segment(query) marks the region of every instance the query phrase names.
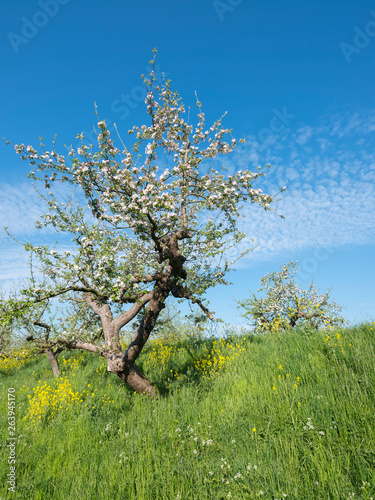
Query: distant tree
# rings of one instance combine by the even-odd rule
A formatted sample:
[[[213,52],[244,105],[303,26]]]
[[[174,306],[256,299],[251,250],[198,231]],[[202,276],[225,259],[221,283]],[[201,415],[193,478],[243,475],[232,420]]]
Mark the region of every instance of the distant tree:
[[[47,299],[40,302],[32,302],[26,307],[23,301],[19,302],[14,291],[10,297],[0,299],[0,311],[2,310],[0,325],[0,332],[8,331],[6,347],[2,350],[4,356],[13,356],[14,351],[26,347],[29,358],[46,353],[55,377],[60,376],[58,357],[67,347],[58,342],[67,330],[72,335],[79,336],[83,334],[97,340],[104,339],[102,330],[98,316],[94,314],[80,297],[71,295],[60,300],[58,305],[54,304],[54,310],[52,310],[52,299]],[[18,308],[20,304],[24,306],[15,314],[12,308]],[[4,320],[8,316],[8,321]]]
[[[122,151],[115,147],[105,122],[99,120],[98,147],[84,145],[84,134],[79,150],[69,149],[68,158],[56,152],[55,143],[49,152],[41,142],[42,152],[38,152],[31,146],[15,145],[17,153],[34,166],[29,175],[40,189],[43,181],[45,190],[43,197],[49,207],[37,227],[52,226],[63,235],[70,234],[74,247],[72,251],[27,243],[24,248],[37,256],[38,264],[46,279],[39,284],[36,277],[32,285],[24,289],[18,301],[8,308],[8,314],[20,314],[37,304],[61,297],[69,302],[77,294],[100,320],[105,342],[95,341],[89,332],[64,331],[54,338],[56,345],[70,349],[81,349],[97,353],[106,359],[108,370],[117,375],[135,391],[153,396],[157,393],[154,385],[138,368],[135,363],[155,326],[168,296],[196,303],[210,319],[214,316],[202,298],[207,289],[219,284],[227,284],[224,277],[235,261],[228,262],[224,253],[246,237],[237,227],[242,202],[249,201],[269,211],[274,198],[253,187],[253,183],[265,174],[260,168],[254,173],[248,170],[227,176],[205,165],[219,155],[230,153],[236,146],[236,140],[231,137],[231,130],[222,128],[222,118],[205,129],[205,116],[197,99],[198,121],[195,127],[185,120],[185,108],[168,80],[159,86],[153,69],[148,78],[142,76],[147,92],[146,104],[150,125],[135,126],[128,132],[136,138],[130,151],[122,142]],[[120,343],[120,330],[143,311],[143,315],[129,345],[123,350]],[[77,191],[65,200],[66,190],[55,187],[58,182],[68,184]]]
[[[265,292],[265,297],[258,297],[254,292],[251,298],[238,301],[238,306],[246,311],[240,316],[251,319],[257,332],[276,332],[295,328],[297,326],[305,326],[313,328],[332,328],[343,323],[343,318],[338,314],[343,309],[330,299],[330,290],[320,295],[313,282],[307,290],[301,290],[299,285],[295,283],[294,276],[298,269],[297,263],[291,262],[282,266],[280,271],[268,274],[261,279],[261,286],[257,293]]]

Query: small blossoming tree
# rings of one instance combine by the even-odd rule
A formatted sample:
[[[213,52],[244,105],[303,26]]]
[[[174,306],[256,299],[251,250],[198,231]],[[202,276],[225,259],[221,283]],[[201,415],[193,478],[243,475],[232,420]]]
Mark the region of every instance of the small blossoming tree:
[[[14,352],[21,349],[26,350],[29,357],[35,357],[46,353],[53,372],[57,378],[60,374],[58,355],[67,348],[60,341],[66,330],[78,336],[89,331],[92,338],[98,340],[104,337],[98,316],[93,313],[79,295],[70,295],[59,299],[59,304],[53,304],[53,298],[40,301],[32,299],[28,302],[17,299],[18,294],[14,289],[7,298],[0,298],[0,339],[3,332],[8,332],[8,342],[0,347],[0,353],[5,357],[14,357]],[[28,290],[27,283],[23,284],[21,295],[29,295],[30,289],[35,291],[33,279]]]
[[[13,327],[11,321],[2,321],[0,324],[0,357],[5,356],[12,344],[13,331]],[[5,317],[6,310],[3,305],[6,301],[5,293],[0,289],[0,317]]]
[[[297,263],[291,262],[282,266],[280,271],[268,274],[261,279],[261,286],[257,293],[265,292],[265,297],[258,298],[254,292],[252,298],[238,301],[239,307],[245,310],[243,317],[252,318],[255,329],[258,333],[271,332],[276,332],[302,326],[316,328],[330,328],[340,325],[345,321],[338,313],[343,309],[330,299],[330,290],[320,295],[313,282],[307,290],[301,290],[294,280],[294,276],[298,269]]]
[[[63,235],[70,234],[74,246],[72,250],[27,244],[24,248],[36,255],[45,279],[39,284],[35,273],[32,286],[24,289],[18,303],[9,308],[17,315],[36,304],[58,298],[72,302],[77,294],[100,320],[104,339],[99,340],[88,331],[62,331],[54,338],[58,345],[70,349],[81,349],[97,353],[107,359],[107,369],[117,375],[135,391],[153,396],[157,392],[152,383],[134,364],[153,330],[168,297],[188,300],[200,307],[209,318],[214,318],[202,296],[209,287],[227,283],[223,277],[233,264],[225,259],[225,252],[245,237],[237,225],[242,202],[256,203],[268,211],[275,198],[253,187],[254,182],[265,174],[260,168],[254,173],[247,170],[226,176],[206,164],[236,148],[236,140],[231,137],[231,130],[222,128],[222,118],[206,129],[201,103],[197,100],[198,122],[195,126],[186,121],[185,107],[168,80],[158,85],[153,69],[148,77],[142,77],[148,93],[145,101],[150,125],[134,126],[128,133],[135,138],[131,149],[123,144],[121,150],[115,146],[104,121],[97,122],[99,130],[97,147],[85,145],[83,134],[78,135],[83,144],[76,150],[69,148],[68,158],[58,153],[54,146],[50,152],[41,144],[42,152],[23,144],[15,146],[17,153],[34,167],[29,175],[37,185],[44,184],[48,212],[43,215],[38,227],[52,226]],[[124,350],[120,343],[120,330],[139,314],[141,318],[132,340]],[[63,183],[75,189],[75,198],[64,199],[64,185],[58,190],[57,183]]]

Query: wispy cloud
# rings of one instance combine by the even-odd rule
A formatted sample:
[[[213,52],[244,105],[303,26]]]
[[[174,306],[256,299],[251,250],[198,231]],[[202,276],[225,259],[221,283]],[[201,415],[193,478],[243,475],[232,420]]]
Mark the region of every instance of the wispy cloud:
[[[28,274],[29,269],[27,257],[20,246],[14,243],[8,244],[0,243],[0,261],[1,265],[0,270],[0,282],[3,288],[8,289],[14,281],[18,281],[24,279]]]
[[[26,183],[21,183],[17,185],[11,185],[2,183],[0,186],[0,281],[3,288],[8,288],[11,282],[24,278],[28,272],[28,265],[26,257],[22,251],[22,247],[9,237],[6,233],[3,228],[8,227],[14,237],[27,241],[36,230],[34,224],[40,214],[40,202],[34,192],[32,186]]]
[[[35,223],[42,211],[42,202],[38,197],[31,184],[25,183],[21,183],[17,185],[12,185],[0,183],[0,228],[9,227],[13,235],[23,235],[27,236],[35,231]]]
[[[41,244],[49,244],[54,245],[56,238],[56,234],[52,228],[44,229],[43,232],[35,228],[35,222],[40,219],[40,215],[46,211],[46,203],[37,195],[31,183],[23,182],[15,185],[0,183],[0,282],[3,288],[9,289],[11,283],[21,280],[29,275],[29,264],[28,255],[23,248],[23,244],[30,242]],[[9,236],[3,228],[7,227],[11,236]]]
[[[347,245],[356,245],[375,242],[375,117],[374,113],[348,114],[323,117],[319,126],[300,125],[296,130],[287,130],[280,136],[270,137],[266,148],[253,136],[247,137],[247,144],[235,153],[227,163],[228,173],[244,168],[254,169],[259,164],[271,163],[271,169],[260,185],[264,191],[273,194],[281,185],[288,187],[277,206],[277,211],[285,216],[285,221],[272,214],[267,213],[252,205],[247,205],[244,209],[245,219],[242,224],[242,230],[247,236],[240,250],[251,243],[251,237],[258,247],[242,261],[241,266],[247,265],[253,260],[268,259],[281,253],[307,250],[317,247],[337,247]]]

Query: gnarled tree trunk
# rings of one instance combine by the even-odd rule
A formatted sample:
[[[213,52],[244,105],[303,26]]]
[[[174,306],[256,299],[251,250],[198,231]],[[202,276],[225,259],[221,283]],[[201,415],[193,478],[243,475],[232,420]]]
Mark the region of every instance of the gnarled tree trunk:
[[[67,347],[87,350],[97,353],[106,358],[108,371],[115,374],[136,392],[153,397],[157,395],[157,388],[140,370],[135,363],[155,326],[158,316],[165,306],[165,301],[170,294],[178,298],[187,298],[198,304],[207,315],[212,319],[212,315],[203,305],[199,299],[195,298],[189,290],[184,287],[182,281],[186,279],[187,273],[183,265],[186,259],[181,253],[177,241],[193,236],[191,232],[187,230],[177,231],[174,235],[155,240],[155,246],[159,253],[159,262],[169,261],[164,272],[159,272],[142,278],[137,274],[132,275],[136,282],[154,282],[153,290],[138,298],[124,297],[128,302],[134,302],[133,306],[127,311],[114,318],[110,307],[107,298],[91,292],[84,292],[83,297],[87,304],[101,320],[105,342],[105,348],[86,342],[75,342]],[[135,334],[126,350],[122,352],[120,341],[120,329],[135,317],[145,305],[145,314],[140,323]]]
[[[144,394],[154,397],[158,394],[158,390],[151,380],[146,377],[141,371],[134,363],[130,366],[127,365],[124,359],[124,355],[122,355],[112,360],[108,360],[108,370],[115,374],[122,380],[132,389],[137,393]],[[112,358],[116,357],[112,355]]]

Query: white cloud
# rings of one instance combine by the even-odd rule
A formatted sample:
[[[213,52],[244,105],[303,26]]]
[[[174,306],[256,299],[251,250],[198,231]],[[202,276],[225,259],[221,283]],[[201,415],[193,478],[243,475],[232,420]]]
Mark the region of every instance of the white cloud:
[[[29,269],[28,264],[27,257],[20,246],[14,243],[3,242],[0,246],[0,260],[1,264],[0,271],[0,280],[3,286],[8,286],[10,282],[24,278],[27,274]]]
[[[249,265],[252,260],[269,259],[280,254],[312,249],[316,247],[339,247],[345,245],[357,245],[375,242],[375,154],[373,125],[375,121],[372,114],[356,115],[335,116],[330,125],[326,116],[325,123],[314,128],[307,126],[301,126],[295,131],[288,130],[279,137],[275,134],[271,147],[264,148],[264,144],[259,144],[255,136],[249,137],[245,146],[235,152],[227,166],[229,175],[235,172],[238,157],[240,166],[253,170],[258,165],[252,161],[255,156],[254,151],[263,150],[261,164],[271,163],[271,168],[266,178],[254,187],[260,187],[269,194],[274,194],[278,187],[285,185],[288,191],[280,196],[281,200],[277,205],[277,211],[285,216],[285,220],[281,220],[273,214],[266,213],[253,205],[246,206],[244,210],[246,217],[241,228],[248,237],[238,250],[233,252],[233,257],[248,245],[250,238],[254,238],[258,247],[241,262],[240,267]],[[357,147],[360,140],[362,147]]]
[[[35,231],[34,223],[39,217],[42,211],[42,203],[36,194],[31,184],[25,183],[21,183],[18,185],[11,185],[0,183],[0,228],[9,227],[14,235],[22,234],[23,235],[28,235]]]
[[[56,234],[53,228],[44,229],[42,233],[35,227],[35,223],[46,209],[46,204],[38,195],[31,184],[23,183],[16,185],[12,185],[0,183],[0,284],[3,289],[10,289],[12,282],[18,282],[29,275],[29,256],[22,246],[26,243],[38,241],[38,244],[47,244],[54,245],[56,238]],[[9,236],[3,228],[7,227],[11,236]],[[36,273],[38,269],[33,269]]]

